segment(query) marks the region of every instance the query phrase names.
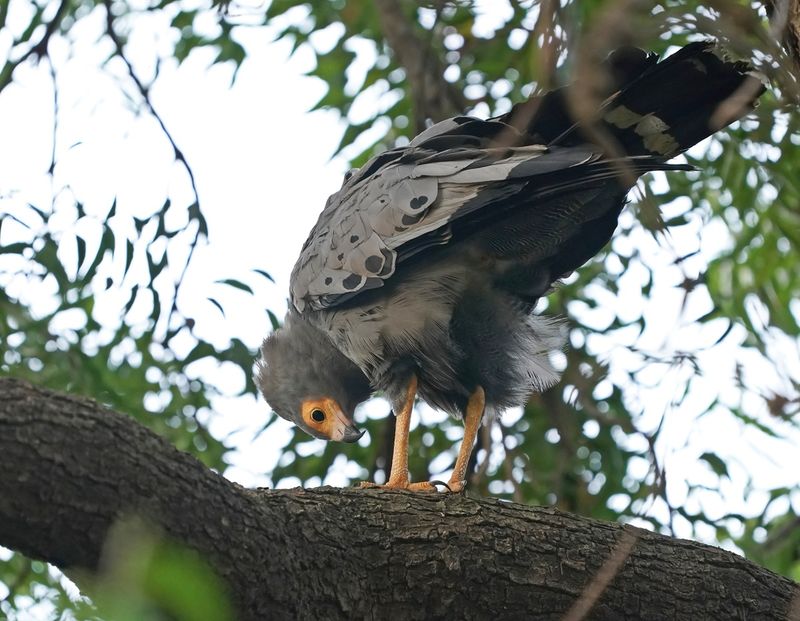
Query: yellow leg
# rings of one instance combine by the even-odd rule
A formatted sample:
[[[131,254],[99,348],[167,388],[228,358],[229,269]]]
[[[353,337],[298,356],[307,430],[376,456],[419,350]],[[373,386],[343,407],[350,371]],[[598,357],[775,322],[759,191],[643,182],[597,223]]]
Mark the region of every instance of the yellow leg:
[[[412,376],[408,387],[404,404],[400,411],[396,415],[396,422],[391,471],[389,479],[385,485],[378,485],[371,483],[362,483],[360,487],[377,487],[391,489],[404,489],[414,491],[436,491],[436,487],[430,482],[409,483],[408,466],[408,440],[411,415],[417,390],[417,376]]]
[[[479,385],[471,396],[468,402],[465,415],[465,431],[453,472],[449,481],[448,486],[452,492],[459,492],[466,486],[466,471],[473,448],[478,430],[481,424],[485,409],[485,392]]]

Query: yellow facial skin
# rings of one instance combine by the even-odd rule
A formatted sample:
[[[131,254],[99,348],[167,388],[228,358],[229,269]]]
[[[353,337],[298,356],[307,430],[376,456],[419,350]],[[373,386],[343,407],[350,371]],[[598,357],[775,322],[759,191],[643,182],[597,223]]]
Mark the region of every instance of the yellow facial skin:
[[[354,441],[354,432],[359,433],[349,421],[336,400],[328,398],[305,399],[301,405],[301,413],[303,421],[308,427],[329,440],[338,441]]]

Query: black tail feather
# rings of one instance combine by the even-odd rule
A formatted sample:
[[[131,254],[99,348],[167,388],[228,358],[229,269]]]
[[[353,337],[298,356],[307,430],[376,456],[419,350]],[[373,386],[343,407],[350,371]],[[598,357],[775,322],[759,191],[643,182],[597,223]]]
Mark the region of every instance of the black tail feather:
[[[570,113],[575,108],[570,100],[574,87],[568,86],[520,104],[498,120],[511,125],[546,144],[568,146],[589,142],[606,146],[609,155],[653,155],[668,159],[682,152],[750,111],[765,88],[747,63],[722,60],[713,42],[691,43],[659,63],[656,55],[633,48],[621,48],[610,55],[604,65],[611,91],[594,93],[598,100],[605,102],[590,119],[577,119]]]

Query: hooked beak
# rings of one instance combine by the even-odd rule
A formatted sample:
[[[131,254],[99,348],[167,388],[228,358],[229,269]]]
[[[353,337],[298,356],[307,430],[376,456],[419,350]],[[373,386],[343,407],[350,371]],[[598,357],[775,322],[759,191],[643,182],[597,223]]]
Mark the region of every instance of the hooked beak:
[[[337,438],[335,437],[331,439],[337,439],[343,442],[350,443],[357,442],[364,434],[366,430],[360,430],[351,422],[347,420],[343,414],[338,414],[337,417],[336,434],[341,436]]]
[[[324,397],[303,400],[299,412],[301,419],[296,422],[312,436],[326,440],[352,443],[357,441],[366,433],[358,429],[353,422],[351,415],[347,415],[335,399]]]

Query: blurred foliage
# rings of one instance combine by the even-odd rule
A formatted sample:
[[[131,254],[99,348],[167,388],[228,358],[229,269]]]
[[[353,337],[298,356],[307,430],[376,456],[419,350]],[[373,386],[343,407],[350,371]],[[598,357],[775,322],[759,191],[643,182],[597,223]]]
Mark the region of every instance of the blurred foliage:
[[[181,63],[202,47],[213,50],[211,65],[228,64],[236,73],[248,57],[236,29],[257,27],[315,58],[309,75],[327,88],[315,108],[335,111],[346,123],[338,150],[357,167],[380,150],[405,144],[427,116],[410,88],[409,73],[386,41],[382,13],[390,4],[402,10],[418,46],[445,68],[438,78],[462,93],[472,115],[498,115],[530,94],[587,74],[610,49],[626,43],[660,52],[700,37],[717,36],[738,56],[753,59],[773,84],[755,114],[686,154],[696,173],[650,176],[640,184],[611,246],[556,290],[541,310],[570,317],[571,340],[560,385],[533,399],[522,416],[511,413],[478,439],[471,492],[560,508],[601,519],[633,521],[667,532],[687,532],[737,547],[754,560],[778,572],[800,579],[800,526],[791,506],[798,507],[799,481],[758,494],[748,480],[745,493],[758,507],[749,513],[706,511],[702,502],[673,503],[667,491],[669,449],[659,450],[664,425],[690,425],[707,415],[775,440],[797,431],[799,375],[780,352],[798,350],[800,311],[800,126],[796,74],[769,27],[761,3],[730,0],[648,2],[631,0],[495,3],[492,8],[503,15],[500,25],[482,26],[489,3],[273,0],[266,8],[229,0],[210,3],[175,0],[15,0],[0,3],[0,92],[13,86],[18,68],[36,63],[53,73],[48,56],[54,43],[92,35],[82,24],[102,24],[95,34],[104,66],[137,94],[135,106],[158,120],[188,181],[189,202],[169,195],[144,218],[121,213],[113,202],[104,218],[88,215],[66,185],[51,188],[49,199],[35,205],[0,193],[0,373],[23,377],[50,388],[89,395],[137,419],[213,467],[224,471],[226,444],[206,431],[206,422],[221,388],[191,365],[202,360],[232,362],[246,377],[241,394],[255,393],[250,371],[256,353],[234,338],[223,348],[197,336],[195,321],[179,301],[186,268],[208,232],[192,171],[149,98],[163,62]],[[342,458],[358,465],[351,477],[386,479],[393,419],[357,413],[369,439],[355,445],[323,444],[294,431],[272,476],[274,484],[318,484]],[[14,619],[36,608],[55,618],[92,618],[93,613],[47,565],[8,553],[0,565],[0,613]],[[411,435],[411,478],[438,478],[455,460],[453,424],[426,410]],[[709,451],[696,455],[696,478],[685,481],[685,499],[724,498],[732,468],[748,469],[725,454]],[[168,23],[170,50],[157,52],[151,75],[137,75],[127,57],[128,39],[150,16]],[[684,300],[674,326],[655,326],[665,335],[694,324],[695,347],[638,345],[662,318],[647,306],[666,286]],[[744,351],[735,376],[699,409],[687,405],[708,373],[708,353]],[[226,313],[225,289],[237,289],[259,304],[253,288],[241,279],[227,279],[209,302]],[[122,620],[143,601],[125,607],[126,593],[100,602],[106,613]],[[714,238],[722,240],[680,255],[672,243],[680,236]],[[176,576],[161,586],[194,581],[201,565],[180,560]],[[26,291],[43,291],[53,299],[47,312],[33,312]],[[99,320],[99,300],[114,300],[118,321]],[[173,618],[192,619],[191,605],[175,604]],[[661,384],[670,384],[671,399],[663,405],[654,394]],[[54,186],[55,154],[47,171]],[[685,309],[706,308],[699,317]]]
[[[98,576],[81,576],[80,585],[93,600],[84,597],[68,605],[78,621],[169,621],[175,619],[190,621],[232,621],[235,617],[223,585],[203,559],[194,552],[171,541],[133,517],[116,523],[108,536],[104,551],[103,570]]]
[[[116,621],[166,621],[172,619],[191,621],[231,621],[235,618],[223,586],[209,566],[195,552],[173,543],[134,518],[122,521],[115,525],[107,540],[104,561],[104,570],[97,580],[89,578],[82,584],[95,602],[82,601],[76,611],[78,620],[112,619]]]

